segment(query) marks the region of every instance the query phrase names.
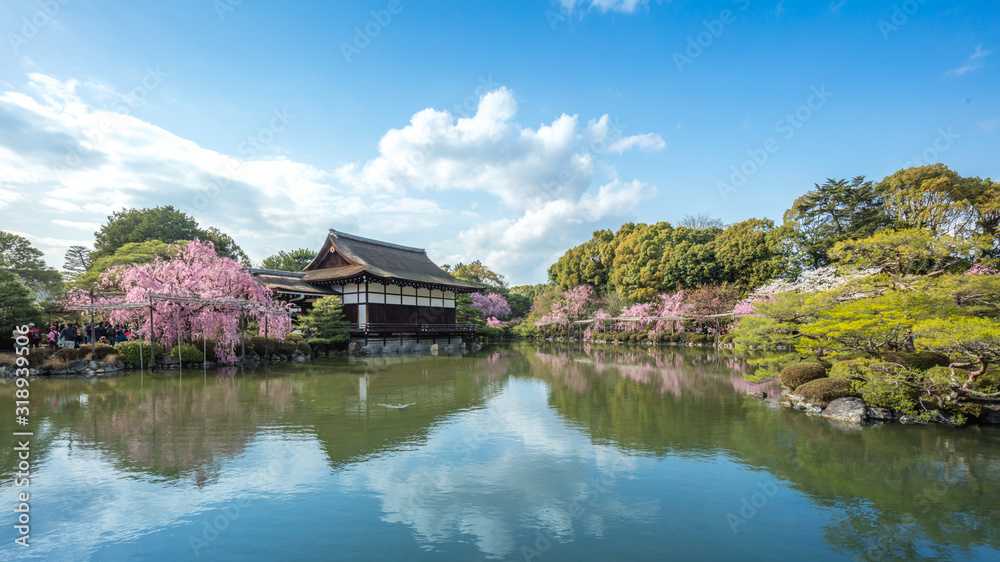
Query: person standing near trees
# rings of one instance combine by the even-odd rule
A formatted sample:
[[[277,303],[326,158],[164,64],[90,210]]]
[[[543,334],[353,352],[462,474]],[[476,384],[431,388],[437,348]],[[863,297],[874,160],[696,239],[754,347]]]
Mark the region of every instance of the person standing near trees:
[[[74,324],[70,323],[60,332],[63,342],[62,347],[67,348],[75,348],[77,333],[77,331]]]

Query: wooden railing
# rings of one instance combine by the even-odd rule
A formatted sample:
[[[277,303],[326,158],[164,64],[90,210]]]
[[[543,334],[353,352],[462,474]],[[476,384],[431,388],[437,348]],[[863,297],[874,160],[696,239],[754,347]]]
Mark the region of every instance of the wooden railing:
[[[368,323],[363,325],[359,324],[349,324],[349,328],[352,333],[364,333],[368,334],[377,333],[408,333],[425,334],[448,333],[473,333],[477,330],[475,324],[418,324],[396,323]]]

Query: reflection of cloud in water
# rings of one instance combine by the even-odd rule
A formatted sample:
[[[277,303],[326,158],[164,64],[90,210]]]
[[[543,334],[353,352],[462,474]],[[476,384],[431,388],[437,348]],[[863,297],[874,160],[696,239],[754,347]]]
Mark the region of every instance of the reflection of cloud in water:
[[[608,445],[593,444],[587,434],[566,424],[548,405],[548,387],[542,382],[510,379],[502,391],[483,408],[457,414],[450,420],[433,428],[421,447],[394,452],[348,468],[341,476],[343,484],[353,490],[373,492],[380,498],[384,521],[408,525],[419,540],[430,545],[454,540],[455,535],[470,535],[482,553],[491,557],[504,557],[520,548],[521,544],[534,541],[536,528],[557,541],[571,541],[577,532],[600,537],[608,525],[651,520],[659,507],[649,499],[622,497],[615,489],[616,480],[629,477],[636,465],[635,459]]]
[[[304,491],[329,471],[326,455],[315,441],[288,440],[273,436],[260,436],[238,456],[226,462],[218,479],[199,488],[150,476],[142,472],[121,470],[113,458],[97,450],[62,440],[54,441],[31,481],[32,514],[32,538],[43,537],[32,541],[30,551],[18,551],[18,559],[62,559],[67,556],[84,560],[110,544],[139,539],[143,536],[212,512],[236,501],[268,496],[284,496]],[[0,488],[0,504],[13,507],[19,487]],[[59,509],[37,510],[36,506],[58,505]],[[4,549],[0,547],[0,559],[4,558]]]

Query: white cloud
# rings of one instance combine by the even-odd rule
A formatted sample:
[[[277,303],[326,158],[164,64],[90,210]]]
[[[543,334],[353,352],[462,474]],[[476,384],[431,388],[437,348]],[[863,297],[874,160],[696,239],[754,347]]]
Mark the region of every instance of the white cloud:
[[[992,53],[992,50],[984,50],[981,45],[977,45],[975,51],[970,55],[965,64],[957,68],[948,71],[946,74],[950,76],[961,76],[971,71],[979,69],[983,66],[981,59]]]
[[[1000,117],[980,122],[978,124],[983,131],[987,133],[991,133],[999,127],[1000,127]]]
[[[546,268],[570,247],[589,237],[597,224],[606,219],[626,216],[642,202],[655,194],[655,189],[637,181],[626,183],[615,181],[600,187],[596,195],[584,194],[578,201],[558,200],[548,202],[536,208],[527,210],[519,219],[499,219],[477,225],[462,232],[458,237],[465,256],[477,256],[500,272],[519,271],[527,264],[534,269],[524,272],[534,278],[544,278]],[[464,256],[449,256],[452,263]]]
[[[640,8],[648,6],[650,0],[559,0],[559,3],[566,12],[572,13],[578,10],[584,10],[595,9],[603,13],[611,12],[634,13]]]
[[[0,205],[4,210],[23,209],[23,213],[7,212],[5,229],[24,231],[46,254],[48,265],[59,267],[66,247],[72,244],[90,245],[93,237],[59,235],[58,229],[96,231],[111,213],[122,208],[171,205],[195,217],[203,226],[215,226],[232,235],[255,260],[283,248],[282,240],[295,240],[288,247],[299,247],[301,233],[307,232],[320,237],[331,227],[359,231],[358,216],[377,215],[370,224],[391,223],[397,232],[406,230],[400,215],[419,219],[444,213],[437,203],[410,197],[392,202],[336,186],[333,173],[281,157],[234,158],[200,146],[132,116],[95,107],[86,98],[95,91],[98,99],[121,99],[105,86],[30,74],[28,92],[8,91],[0,93],[0,177],[5,178],[0,191]],[[321,238],[306,243],[319,245]]]
[[[447,255],[450,261],[482,259],[514,282],[537,282],[555,255],[587,238],[594,227],[610,218],[626,216],[655,190],[637,181],[623,182],[610,159],[629,150],[660,151],[666,144],[655,132],[623,136],[624,127],[605,115],[582,124],[577,115],[562,115],[533,129],[516,123],[518,106],[514,93],[502,87],[482,95],[473,117],[457,118],[445,110],[425,109],[416,113],[405,127],[387,131],[372,159],[328,171],[277,154],[277,147],[241,159],[206,148],[131,115],[97,107],[94,98],[119,104],[121,96],[105,85],[31,74],[25,91],[0,91],[0,206],[5,212],[5,230],[23,232],[44,251],[49,265],[59,267],[68,245],[90,245],[91,235],[115,210],[171,205],[195,217],[202,226],[214,226],[231,235],[255,261],[288,248],[317,246],[329,227],[416,245],[431,245],[432,256]],[[464,191],[489,205],[490,223],[461,212],[470,206],[451,194]]]
[[[403,193],[410,189],[476,191],[486,192],[498,198],[510,209],[532,208],[550,201],[579,199],[593,183],[596,158],[605,153],[621,153],[629,149],[662,150],[666,145],[659,135],[649,133],[625,137],[606,115],[581,127],[577,116],[561,115],[550,124],[533,129],[520,126],[514,121],[517,111],[517,103],[512,92],[503,87],[482,96],[475,117],[457,119],[448,112],[428,109],[418,112],[404,128],[390,130],[379,142],[379,156],[367,162],[348,165],[338,170],[338,176],[345,183],[359,189]]]

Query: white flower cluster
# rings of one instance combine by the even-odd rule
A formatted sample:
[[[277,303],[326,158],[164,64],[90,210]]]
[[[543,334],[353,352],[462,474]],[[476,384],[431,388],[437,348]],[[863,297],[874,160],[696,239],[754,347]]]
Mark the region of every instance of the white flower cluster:
[[[792,292],[807,293],[827,291],[839,288],[852,281],[871,276],[878,273],[878,268],[873,268],[852,272],[846,275],[840,274],[835,266],[826,266],[803,272],[797,279],[777,279],[753,291],[748,297],[748,301],[762,300],[779,293]]]

